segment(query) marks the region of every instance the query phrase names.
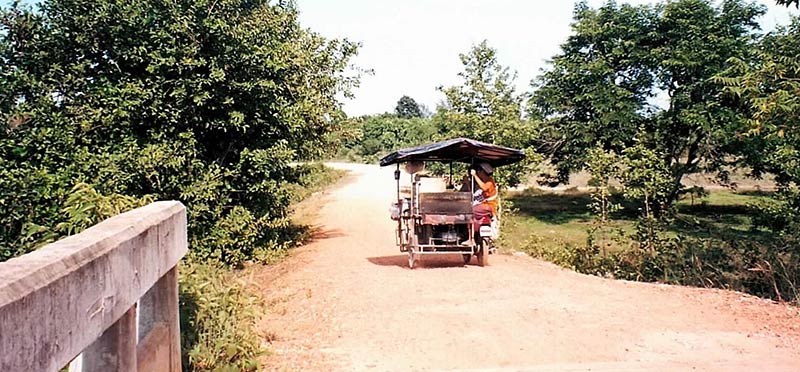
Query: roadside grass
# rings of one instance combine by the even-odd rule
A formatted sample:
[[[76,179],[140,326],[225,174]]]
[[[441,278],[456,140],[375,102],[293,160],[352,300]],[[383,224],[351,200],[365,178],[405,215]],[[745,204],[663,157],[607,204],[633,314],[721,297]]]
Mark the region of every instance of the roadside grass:
[[[295,204],[300,203],[307,199],[312,195],[325,189],[341,180],[347,173],[347,171],[328,167],[321,163],[308,163],[303,165],[305,171],[300,180],[301,184],[294,192],[294,200]]]
[[[211,262],[197,262],[190,257],[181,264],[180,287],[180,297],[182,357],[183,371],[255,371],[262,368],[261,358],[269,353],[264,344],[276,336],[260,333],[257,327],[258,320],[269,310],[270,304],[265,304],[261,296],[264,284],[254,280],[254,270],[260,266],[273,264],[286,257],[289,247],[303,244],[313,235],[313,227],[310,223],[323,197],[320,191],[340,181],[346,172],[325,167],[321,164],[306,164],[298,184],[291,185],[294,197],[291,221],[285,229],[287,244],[261,248],[244,268],[233,268]]]
[[[311,229],[316,220],[319,210],[319,206],[324,200],[324,190],[342,181],[348,173],[346,170],[335,169],[326,166],[323,171],[316,172],[309,176],[305,181],[305,186],[298,192],[293,207],[291,218],[292,222],[296,225]],[[313,167],[319,170],[322,164],[314,164]]]
[[[566,246],[578,246],[587,244],[588,232],[596,223],[590,207],[592,200],[589,192],[570,189],[560,192],[550,192],[533,189],[529,189],[521,192],[511,193],[505,198],[513,203],[516,212],[507,217],[503,232],[503,245],[508,248],[523,250],[532,243],[537,249],[549,251],[559,250]],[[680,233],[697,238],[712,238],[716,236],[734,236],[744,239],[761,240],[770,238],[769,233],[751,228],[752,204],[760,201],[769,196],[767,192],[746,191],[742,192],[730,191],[712,191],[707,196],[683,199],[677,205],[677,215],[667,230],[674,234]],[[623,210],[612,215],[612,221],[608,223],[606,231],[620,230],[628,233],[633,231],[633,224],[639,211],[633,206],[627,205]],[[609,250],[614,251],[622,248],[610,242]]]

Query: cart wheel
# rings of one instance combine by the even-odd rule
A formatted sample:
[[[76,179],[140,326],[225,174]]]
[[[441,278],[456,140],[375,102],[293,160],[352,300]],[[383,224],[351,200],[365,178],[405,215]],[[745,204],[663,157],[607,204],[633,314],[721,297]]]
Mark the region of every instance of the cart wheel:
[[[488,253],[489,247],[487,242],[484,238],[480,240],[480,245],[477,253],[476,253],[478,265],[482,267],[484,266],[488,266]]]
[[[410,239],[410,245],[408,248],[408,264],[410,269],[414,269],[418,265],[419,257],[415,253],[418,248],[419,250],[418,243],[418,238],[416,235],[412,235]]]
[[[408,253],[408,264],[410,269],[414,269],[416,261],[416,258],[413,250],[409,250]]]
[[[469,263],[471,261],[472,255],[473,254],[462,254],[464,262],[465,265]]]

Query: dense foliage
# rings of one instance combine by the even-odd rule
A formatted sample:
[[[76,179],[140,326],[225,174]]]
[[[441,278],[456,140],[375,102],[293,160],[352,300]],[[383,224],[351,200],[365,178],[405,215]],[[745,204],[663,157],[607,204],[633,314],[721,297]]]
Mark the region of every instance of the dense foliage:
[[[724,0],[717,6],[711,0],[678,0],[654,5],[619,5],[612,1],[595,10],[582,3],[576,6],[573,33],[562,46],[562,53],[553,58],[552,67],[537,80],[530,110],[546,119],[543,134],[544,147],[558,169],[557,180],[566,182],[570,173],[584,168],[588,150],[599,144],[605,150],[619,152],[638,143],[656,151],[669,169],[673,185],[658,203],[670,205],[679,197],[683,175],[701,172],[719,172],[721,179],[725,180],[730,154],[735,146],[733,139],[743,121],[738,105],[720,95],[723,87],[711,79],[726,68],[726,63],[731,57],[749,58],[756,37],[757,17],[764,13],[763,7],[737,0]]]
[[[576,7],[573,33],[537,82],[528,109],[543,119],[541,145],[557,168],[556,181],[565,181],[575,170],[588,169],[592,176],[590,205],[596,216],[589,230],[586,244],[568,245],[557,251],[542,249],[536,238],[529,241],[528,251],[579,271],[622,278],[732,288],[781,300],[798,301],[800,278],[797,228],[800,221],[800,144],[796,124],[800,110],[799,74],[800,22],[795,19],[791,25],[765,35],[757,34],[756,18],[764,13],[763,7],[737,0],[714,2],[703,0],[676,0],[653,5],[635,6],[610,1],[595,10],[582,3]],[[770,174],[780,188],[754,206],[740,206],[747,210],[746,225],[727,230],[677,212],[675,205],[682,192],[704,193],[702,189],[683,190],[681,181],[686,174],[714,171],[723,185],[733,170],[758,178]]]
[[[201,258],[236,264],[250,256],[255,249],[283,244],[288,203],[292,200],[289,184],[298,183],[306,170],[289,166],[289,162],[319,153],[325,137],[341,114],[336,95],[347,92],[356,80],[343,74],[357,46],[347,41],[327,40],[297,25],[297,12],[291,3],[243,0],[166,2],[158,0],[133,2],[110,0],[89,3],[66,0],[47,0],[37,12],[18,7],[2,10],[0,40],[0,108],[3,125],[0,137],[0,258],[6,259],[54,238],[35,235],[64,221],[61,210],[74,185],[84,181],[100,194],[182,200],[189,210],[191,250]]]
[[[800,59],[797,54],[800,49],[800,19],[795,19],[790,26],[778,30],[764,37],[756,50],[757,57],[753,62],[739,58],[731,59],[729,69],[715,79],[726,86],[726,92],[731,98],[740,100],[748,113],[747,125],[737,134],[740,139],[739,154],[752,169],[755,175],[772,174],[781,187],[780,202],[770,213],[775,217],[763,221],[766,225],[779,231],[795,231],[800,221],[800,193],[797,188],[800,184],[800,132],[796,126],[800,116]]]
[[[380,157],[398,149],[429,143],[435,141],[436,129],[428,119],[415,117],[407,118],[390,114],[365,116],[348,120],[347,124],[352,130],[349,137],[344,139],[339,154],[340,158],[353,161],[363,161],[373,163],[377,162]]]

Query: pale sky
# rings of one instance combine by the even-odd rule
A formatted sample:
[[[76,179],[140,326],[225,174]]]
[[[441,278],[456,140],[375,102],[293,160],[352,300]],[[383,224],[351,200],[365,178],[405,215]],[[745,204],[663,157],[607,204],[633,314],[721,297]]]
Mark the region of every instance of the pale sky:
[[[355,116],[393,111],[397,101],[403,95],[408,95],[433,110],[444,96],[435,89],[441,85],[447,86],[459,83],[457,74],[463,68],[457,55],[468,51],[472,45],[486,39],[498,52],[499,63],[518,72],[517,89],[521,92],[530,90],[530,82],[546,64],[547,60],[559,52],[559,46],[569,35],[575,1],[511,0],[413,0],[397,1],[355,0],[297,0],[302,25],[330,38],[346,38],[363,44],[354,62],[357,66],[374,70],[374,75],[362,77],[361,87],[355,90],[355,99],[345,100],[345,112],[350,116]],[[756,1],[768,6],[769,11],[761,20],[762,30],[771,30],[777,25],[789,24],[790,14],[798,14],[797,10],[776,5],[773,0]],[[602,6],[604,0],[589,0],[590,7]],[[640,4],[654,1],[633,0],[620,2]]]

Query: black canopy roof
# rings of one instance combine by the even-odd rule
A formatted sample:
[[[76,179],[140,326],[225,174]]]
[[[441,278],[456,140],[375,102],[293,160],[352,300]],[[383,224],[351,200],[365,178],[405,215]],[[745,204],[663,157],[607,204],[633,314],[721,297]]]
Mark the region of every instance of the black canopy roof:
[[[384,166],[411,161],[423,161],[456,162],[470,163],[473,159],[477,162],[486,162],[496,167],[515,163],[525,158],[524,151],[506,147],[498,146],[466,138],[457,138],[449,140],[400,150],[383,157],[380,161],[380,165]]]

